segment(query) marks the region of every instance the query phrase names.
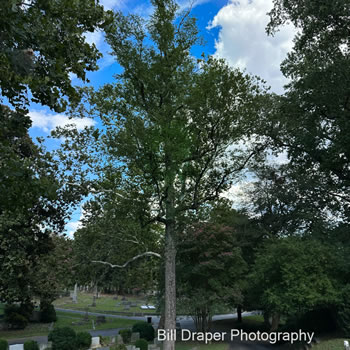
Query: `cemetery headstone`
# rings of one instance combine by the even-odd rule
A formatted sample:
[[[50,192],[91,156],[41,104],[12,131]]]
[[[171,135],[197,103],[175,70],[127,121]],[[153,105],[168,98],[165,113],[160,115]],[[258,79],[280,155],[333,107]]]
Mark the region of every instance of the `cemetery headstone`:
[[[24,344],[13,344],[15,345],[10,345],[9,348],[9,350],[24,350]]]
[[[72,296],[72,301],[75,303],[77,303],[77,287],[78,289],[77,282],[74,287],[74,290]]]
[[[91,348],[96,348],[100,347],[100,337],[92,337],[91,342]]]

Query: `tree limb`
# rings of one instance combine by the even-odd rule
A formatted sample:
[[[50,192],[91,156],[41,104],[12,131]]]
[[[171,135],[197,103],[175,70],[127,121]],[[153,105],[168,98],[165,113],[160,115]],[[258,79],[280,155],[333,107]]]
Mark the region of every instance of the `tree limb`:
[[[115,265],[108,262],[102,261],[97,261],[93,260],[92,263],[98,263],[108,265],[112,268],[124,268],[130,263],[142,257],[147,256],[154,256],[160,258],[161,258],[161,255],[157,253],[153,252],[146,252],[139,255],[135,256],[122,265]]]

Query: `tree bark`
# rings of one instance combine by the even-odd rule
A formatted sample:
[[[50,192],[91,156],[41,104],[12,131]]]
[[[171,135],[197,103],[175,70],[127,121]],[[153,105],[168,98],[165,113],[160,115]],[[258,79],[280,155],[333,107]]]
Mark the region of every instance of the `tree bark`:
[[[242,323],[242,307],[243,306],[239,305],[237,307],[237,319],[238,323]]]
[[[279,325],[280,319],[280,315],[279,313],[275,313],[272,315],[272,319],[270,331],[273,332],[277,331]]]
[[[165,248],[165,313],[164,311],[165,316],[164,325],[166,331],[175,331],[176,327],[176,275],[175,271],[176,251],[176,246],[174,237],[175,235],[175,224],[174,220],[170,220],[166,225]],[[175,341],[171,339],[165,339],[163,346],[163,350],[175,350]]]

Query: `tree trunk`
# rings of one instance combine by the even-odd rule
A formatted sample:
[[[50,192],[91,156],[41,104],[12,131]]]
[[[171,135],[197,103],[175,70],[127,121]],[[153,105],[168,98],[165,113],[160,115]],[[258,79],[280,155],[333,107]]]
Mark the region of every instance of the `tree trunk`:
[[[272,319],[270,331],[273,332],[277,331],[279,325],[280,319],[280,315],[279,313],[275,313],[272,315]]]
[[[267,327],[270,327],[270,324],[269,320],[270,316],[268,312],[266,311],[264,311],[263,314],[264,321],[264,325]]]
[[[168,331],[175,331],[176,327],[176,275],[175,271],[176,253],[176,248],[174,236],[175,236],[175,223],[172,219],[166,223],[165,250],[165,310],[164,314],[165,318],[164,322],[165,330]],[[175,344],[174,340],[170,339],[165,339],[163,346],[163,350],[175,350]]]
[[[237,321],[238,323],[242,323],[242,307],[243,306],[239,305],[237,307]]]

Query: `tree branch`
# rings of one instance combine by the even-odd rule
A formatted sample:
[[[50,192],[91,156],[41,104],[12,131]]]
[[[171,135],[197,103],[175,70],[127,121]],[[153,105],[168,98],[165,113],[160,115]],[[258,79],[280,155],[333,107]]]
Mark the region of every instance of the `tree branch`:
[[[92,263],[98,263],[106,265],[108,265],[112,268],[124,268],[129,264],[134,261],[142,257],[147,256],[154,256],[160,258],[161,258],[161,255],[157,253],[153,252],[146,252],[132,258],[122,265],[115,265],[108,262],[102,261],[97,261],[93,260]]]

